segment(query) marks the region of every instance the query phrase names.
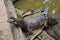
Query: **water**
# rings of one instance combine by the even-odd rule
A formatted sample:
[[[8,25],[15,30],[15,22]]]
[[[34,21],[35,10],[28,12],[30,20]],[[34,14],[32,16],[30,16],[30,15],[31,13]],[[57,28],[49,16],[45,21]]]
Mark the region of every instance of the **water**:
[[[60,20],[59,16],[60,18],[60,0],[18,0],[18,1],[14,3],[15,7],[24,9],[29,10],[27,9],[32,10],[33,9],[34,10],[39,8],[43,10],[44,10],[47,6],[49,10],[48,11],[48,16],[53,16],[51,17],[55,16],[55,19],[56,17],[59,21]],[[56,10],[54,13],[51,11]]]

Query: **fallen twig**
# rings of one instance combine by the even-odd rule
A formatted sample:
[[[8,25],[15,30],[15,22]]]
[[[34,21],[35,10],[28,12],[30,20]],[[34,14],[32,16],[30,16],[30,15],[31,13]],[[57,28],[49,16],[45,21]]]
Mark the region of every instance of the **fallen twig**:
[[[43,25],[41,31],[40,29],[38,33],[33,36],[30,40],[33,40],[39,35],[43,32],[44,27]],[[40,39],[42,39],[41,37]]]

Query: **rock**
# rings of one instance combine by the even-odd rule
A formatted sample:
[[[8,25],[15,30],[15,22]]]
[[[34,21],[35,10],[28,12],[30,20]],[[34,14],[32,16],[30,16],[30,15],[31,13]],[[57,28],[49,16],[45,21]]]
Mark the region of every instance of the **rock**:
[[[14,25],[7,22],[9,20],[10,21],[10,18],[11,16],[15,17],[15,18],[18,17],[16,16],[15,9],[12,3],[13,0],[11,1],[11,0],[0,0],[0,40],[25,40],[23,34],[21,34],[22,32],[21,29],[17,29]],[[11,28],[13,29],[11,30]],[[21,38],[20,37],[21,36]],[[21,32],[21,33],[20,32]],[[21,35],[20,34],[21,34]],[[22,37],[23,36],[23,37]]]
[[[13,40],[12,32],[11,31],[10,24],[8,23],[7,22],[8,19],[7,12],[4,2],[4,0],[0,0],[0,40]]]

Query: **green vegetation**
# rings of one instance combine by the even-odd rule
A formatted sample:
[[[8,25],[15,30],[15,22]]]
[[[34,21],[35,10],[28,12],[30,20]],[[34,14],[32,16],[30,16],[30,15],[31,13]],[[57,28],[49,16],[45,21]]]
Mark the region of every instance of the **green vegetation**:
[[[52,12],[54,10],[56,10],[55,14],[53,16],[54,16],[59,20],[60,20],[59,16],[60,18],[60,7],[59,9],[60,5],[60,0],[47,0],[49,1],[45,0],[19,0],[14,3],[15,7],[24,9],[28,10],[32,10],[33,9],[34,10],[40,8],[43,10],[44,8],[48,7],[49,11],[48,9],[49,13],[48,11],[48,16],[52,16]]]

